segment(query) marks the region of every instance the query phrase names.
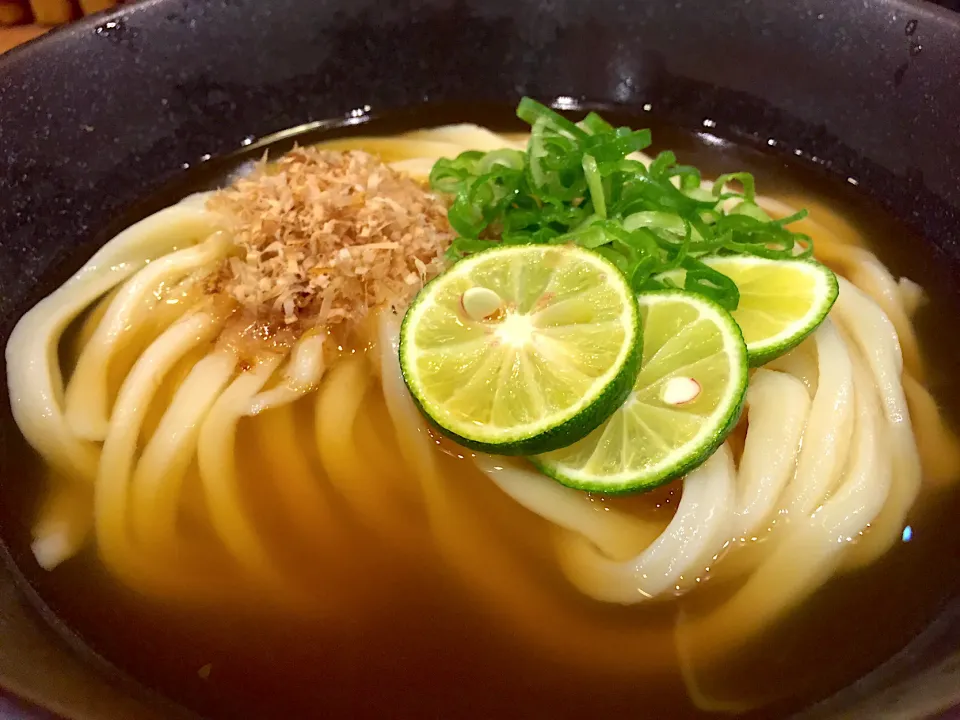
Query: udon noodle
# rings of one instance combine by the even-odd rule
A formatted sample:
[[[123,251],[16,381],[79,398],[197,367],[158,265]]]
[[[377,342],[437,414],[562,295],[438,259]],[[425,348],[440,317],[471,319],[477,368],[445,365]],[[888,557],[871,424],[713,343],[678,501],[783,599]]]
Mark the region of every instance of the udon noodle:
[[[34,527],[34,554],[50,570],[77,554],[93,536],[102,563],[138,592],[182,602],[237,602],[242,588],[294,612],[335,616],[357,606],[344,579],[358,570],[339,553],[356,533],[374,533],[393,554],[433,552],[469,593],[493,606],[517,633],[573,662],[592,662],[622,673],[655,666],[674,654],[649,651],[676,643],[696,693],[696,671],[779,620],[831,578],[875,562],[901,536],[907,516],[925,484],[934,490],[953,481],[960,470],[960,451],[928,391],[911,318],[924,297],[916,283],[893,277],[853,231],[824,209],[803,222],[821,260],[841,276],[839,300],[819,330],[788,354],[752,372],[741,425],[719,451],[670,489],[626,503],[564,487],[516,460],[469,452],[435,435],[418,412],[404,385],[397,357],[401,301],[378,306],[349,338],[318,328],[264,345],[253,357],[229,338],[236,309],[227,297],[207,291],[209,278],[233,251],[232,235],[208,195],[194,195],[130,227],[103,246],[73,277],[20,320],[6,349],[15,422],[50,467],[50,491]],[[396,168],[423,180],[435,160],[471,149],[522,148],[526,140],[459,124],[390,138],[334,141],[330,149],[357,148],[379,153]],[[726,599],[704,612],[679,611],[673,635],[607,618],[589,622],[558,600],[557,580],[590,599],[611,604],[665,603],[705,586],[727,585]],[[506,514],[532,529],[520,539],[510,537],[497,515]],[[795,208],[780,199],[758,199],[775,218],[791,215]]]

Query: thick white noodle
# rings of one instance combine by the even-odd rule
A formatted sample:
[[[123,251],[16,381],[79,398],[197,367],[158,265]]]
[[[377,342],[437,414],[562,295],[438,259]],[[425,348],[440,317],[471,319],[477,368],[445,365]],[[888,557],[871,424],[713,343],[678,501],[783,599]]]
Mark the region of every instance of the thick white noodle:
[[[463,123],[453,124],[407,133],[403,138],[444,142],[459,146],[459,151],[472,150],[477,150],[485,152],[500,149],[507,148],[526,150],[526,141],[513,141],[502,135],[475,124]]]
[[[900,300],[905,312],[908,317],[912,318],[920,306],[927,300],[923,289],[920,285],[906,277],[901,277],[898,282],[898,288]]]
[[[253,398],[271,378],[283,359],[281,354],[262,356],[253,368],[240,374],[231,382],[212,406],[201,426],[197,444],[197,461],[210,521],[218,537],[239,566],[245,569],[260,589],[266,590],[271,598],[293,610],[309,613],[329,611],[333,596],[309,595],[297,577],[286,572],[277,546],[268,546],[268,539],[258,526],[255,510],[247,506],[237,467],[236,437],[239,423]]]
[[[176,203],[175,207],[205,210],[207,202],[217,191],[201,191],[186,196]]]
[[[756,534],[769,519],[783,490],[796,471],[798,455],[811,404],[810,397],[803,383],[791,375],[761,368],[751,376],[746,399],[749,425],[738,470],[737,497],[733,536],[742,540]]]
[[[213,314],[199,311],[190,313],[179,320],[158,337],[139,358],[123,383],[117,398],[107,436],[104,442],[94,495],[95,527],[101,554],[107,564],[126,576],[150,576],[152,571],[139,555],[129,532],[129,482],[134,466],[140,432],[148,409],[164,377],[191,349],[212,338],[222,325],[223,319]]]
[[[922,365],[916,336],[911,320],[911,312],[905,304],[901,287],[884,264],[871,252],[857,248],[852,254],[858,259],[854,270],[850,275],[850,281],[864,294],[873,300],[895,329],[899,339],[897,353],[906,356],[907,364],[917,375],[922,374]],[[919,298],[912,298],[917,303]]]
[[[844,342],[829,317],[814,333],[818,357],[818,388],[811,406],[795,477],[787,487],[781,503],[781,510],[792,516],[804,516],[812,512],[835,487],[842,471],[852,430],[853,404],[853,377],[851,361]]]
[[[881,510],[888,494],[891,478],[889,458],[885,448],[881,413],[873,379],[860,356],[850,359],[856,379],[855,400],[856,414],[849,456],[840,487],[817,511],[804,517],[792,518],[770,554],[732,597],[706,617],[694,620],[683,616],[678,624],[678,647],[685,664],[699,660],[718,661],[716,656],[735,651],[737,644],[753,636],[810,595],[834,573],[841,555]]]
[[[92,487],[51,472],[45,498],[31,531],[32,537],[31,550],[39,565],[46,570],[51,570],[80,551],[93,524],[93,506]]]
[[[64,403],[67,422],[78,437],[92,441],[102,441],[106,436],[109,422],[108,391],[109,368],[113,357],[125,340],[161,299],[160,292],[164,287],[170,287],[188,275],[210,267],[228,252],[231,243],[223,233],[216,233],[202,243],[173,252],[149,263],[134,275],[111,301],[103,317],[79,357],[70,382],[66,390]]]
[[[386,531],[388,526],[398,520],[398,509],[382,483],[382,479],[369,457],[362,455],[357,443],[356,421],[372,381],[365,359],[355,354],[341,359],[331,371],[316,397],[314,431],[320,459],[328,484],[336,490],[363,521],[374,531]]]
[[[883,400],[869,366],[862,354],[852,353],[856,380],[857,406],[856,430],[851,447],[851,455],[843,483],[824,505],[811,515],[809,523],[821,530],[825,541],[842,547],[854,542],[861,531],[871,523],[887,502],[892,485],[893,469],[888,434],[884,430]]]
[[[570,581],[586,595],[601,601],[625,604],[638,603],[676,589],[679,582],[702,573],[710,562],[723,548],[729,537],[734,503],[734,472],[732,452],[724,445],[702,465],[685,478],[682,497],[674,517],[661,536],[636,557],[624,562],[614,561],[600,554],[592,543],[585,542],[581,537],[569,537],[560,542],[559,555],[561,566]]]
[[[325,370],[323,350],[325,335],[312,334],[302,338],[297,342],[283,371],[281,380],[275,387],[258,393],[251,401],[245,415],[252,416],[273,408],[293,402],[317,388]]]
[[[268,381],[282,360],[280,355],[270,355],[262,359],[251,369],[238,375],[216,400],[201,426],[197,444],[197,460],[212,525],[225,546],[241,566],[245,567],[256,577],[283,585],[261,535],[244,504],[237,471],[236,442],[237,425],[253,398]]]
[[[902,383],[903,363],[898,337],[892,322],[875,302],[846,280],[840,277],[840,296],[833,310],[845,331],[856,345],[863,356],[879,392],[886,426],[885,434],[892,461],[893,483],[884,509],[860,542],[850,552],[848,562],[854,566],[868,564],[888,550],[901,535],[905,519],[919,492],[921,479],[920,459]]]
[[[388,165],[393,169],[405,173],[415,179],[424,182],[428,181],[435,160],[427,158],[412,158],[392,162]]]
[[[648,166],[653,160],[653,158],[646,154],[640,151],[636,151],[626,156],[627,159],[639,161]],[[712,184],[707,181],[705,189],[709,189],[712,188]],[[674,180],[671,181],[676,183],[674,184],[679,184],[679,177]]]
[[[508,138],[476,125],[468,124],[453,124],[430,129],[415,131],[398,138],[391,140],[394,148],[403,144],[407,159],[390,162],[390,168],[404,172],[419,180],[427,179],[436,160],[442,157],[453,158],[466,150],[476,150],[487,151],[508,148],[524,150],[527,142],[512,141]]]
[[[515,501],[535,514],[566,530],[576,533],[592,543],[609,558],[620,559],[633,554],[653,541],[661,533],[662,525],[631,517],[593,502],[586,493],[566,487],[530,467],[520,467],[509,459],[480,453],[475,456],[475,463],[500,489]]]
[[[783,218],[788,217],[796,213],[797,209],[779,200],[758,194],[755,198],[756,204],[774,218]]]
[[[6,347],[7,375],[13,416],[25,438],[48,462],[67,476],[93,480],[97,471],[97,451],[94,445],[77,437],[65,419],[63,412],[63,378],[57,357],[60,338],[67,326],[94,301],[125,280],[149,261],[174,250],[204,240],[217,230],[217,217],[198,206],[192,204],[167,208],[133,225],[106,244],[71,278],[27,313],[17,324]]]
[[[132,524],[144,544],[159,546],[173,544],[176,532],[179,504],[184,476],[196,453],[200,427],[208,412],[235,372],[237,362],[235,354],[228,350],[217,350],[199,360],[179,386],[139,459],[132,479]]]
[[[818,358],[817,343],[814,337],[809,337],[791,351],[765,364],[764,369],[779,371],[790,375],[800,380],[805,386],[811,399],[816,395],[818,387]]]
[[[436,478],[437,464],[428,430],[421,416],[409,396],[399,364],[398,353],[401,318],[389,309],[382,309],[378,321],[378,342],[381,358],[381,376],[385,402],[389,415],[397,433],[401,455],[412,470],[416,471],[421,482],[431,482]]]

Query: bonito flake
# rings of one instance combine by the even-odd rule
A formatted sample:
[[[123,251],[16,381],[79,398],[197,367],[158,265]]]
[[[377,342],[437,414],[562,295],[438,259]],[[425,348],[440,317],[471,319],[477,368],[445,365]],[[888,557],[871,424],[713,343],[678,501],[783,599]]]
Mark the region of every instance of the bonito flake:
[[[335,152],[312,148],[296,148],[273,163],[262,162],[254,173],[209,198],[208,207],[224,216],[238,251],[225,261],[216,280],[217,289],[234,297],[241,305],[261,316],[279,317],[287,325],[298,323],[303,327],[359,324],[370,309],[386,304],[403,305],[443,266],[443,254],[453,238],[443,201],[418,182],[384,164],[378,157],[362,151]]]

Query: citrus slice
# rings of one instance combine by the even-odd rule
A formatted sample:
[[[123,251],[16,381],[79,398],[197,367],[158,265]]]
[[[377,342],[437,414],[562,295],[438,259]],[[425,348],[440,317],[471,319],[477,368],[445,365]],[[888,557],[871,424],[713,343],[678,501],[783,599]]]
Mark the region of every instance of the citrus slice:
[[[584,490],[617,493],[647,490],[693,469],[714,452],[737,422],[745,397],[748,369],[746,348],[737,325],[729,314],[709,298],[678,290],[643,293],[638,297],[644,332],[641,369],[631,394],[620,409],[586,438],[568,447],[531,458],[541,471],[566,485]]]
[[[828,268],[813,260],[769,259],[755,256],[739,256],[733,255],[699,258],[703,263],[733,280],[740,292],[739,306],[732,314],[741,329],[747,347],[750,366],[760,366],[785,353],[797,345],[822,323],[838,296],[838,283],[836,277]],[[663,274],[675,279],[682,274],[682,270]]]
[[[490,249],[463,260],[425,286],[406,313],[401,330],[400,362],[406,384],[423,413],[442,431],[468,447],[503,454],[533,454],[568,445],[586,436],[615,411],[629,394],[638,373],[641,334],[637,301],[622,272],[600,255],[576,246],[524,245]]]

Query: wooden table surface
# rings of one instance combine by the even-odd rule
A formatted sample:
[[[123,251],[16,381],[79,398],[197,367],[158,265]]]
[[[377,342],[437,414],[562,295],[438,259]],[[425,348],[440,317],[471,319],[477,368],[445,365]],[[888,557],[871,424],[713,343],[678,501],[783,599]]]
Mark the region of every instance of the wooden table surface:
[[[46,28],[33,25],[26,25],[0,29],[0,54],[15,46],[37,36],[45,32]]]

